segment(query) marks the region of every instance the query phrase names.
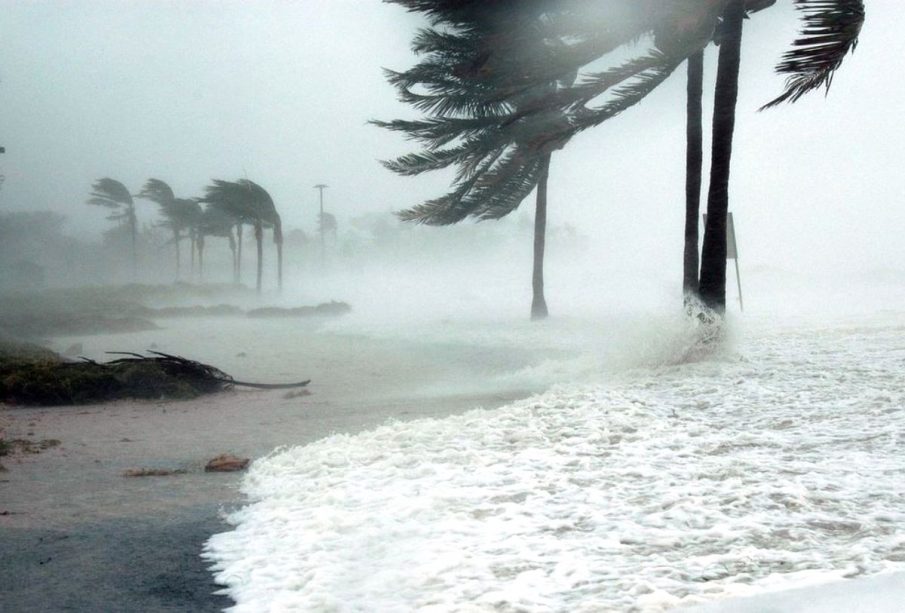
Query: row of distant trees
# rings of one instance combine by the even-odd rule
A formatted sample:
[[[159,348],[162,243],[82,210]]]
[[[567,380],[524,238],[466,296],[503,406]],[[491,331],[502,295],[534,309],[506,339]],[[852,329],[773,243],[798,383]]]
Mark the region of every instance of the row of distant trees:
[[[406,72],[386,71],[401,99],[426,115],[423,119],[374,122],[422,143],[424,149],[384,163],[393,172],[408,176],[452,166],[457,171],[450,193],[398,213],[403,220],[433,225],[454,224],[467,218],[498,219],[510,213],[536,189],[532,319],[547,317],[543,275],[548,179],[552,154],[566,146],[575,135],[615,117],[642,100],[684,63],[688,64],[684,277],[685,304],[700,303],[719,316],[725,311],[728,195],[744,19],[775,4],[775,0],[558,0],[389,0],[428,17],[432,26],[419,31],[411,46],[422,60]],[[776,69],[788,78],[785,90],[764,108],[798,100],[802,95],[831,83],[834,72],[857,43],[865,15],[863,0],[794,0],[803,23],[801,33]],[[698,223],[702,182],[702,120],[703,54],[710,43],[720,46],[714,97],[711,164],[703,245],[699,253]],[[617,49],[635,56],[600,72],[595,67]]]
[[[181,268],[181,244],[184,239],[190,242],[191,265],[193,273],[197,254],[199,274],[203,276],[206,238],[226,238],[232,255],[234,282],[240,283],[244,226],[251,226],[256,246],[256,289],[260,293],[262,286],[264,231],[271,229],[277,253],[277,285],[282,290],[283,270],[283,234],[281,218],[269,193],[259,185],[247,179],[233,181],[215,180],[205,188],[204,197],[178,198],[166,182],[153,178],[149,179],[138,193],[134,194],[118,180],[103,178],[94,182],[88,203],[111,209],[108,219],[119,222],[130,230],[133,272],[137,272],[138,266],[137,237],[139,233],[134,199],[142,199],[157,203],[162,220],[159,224],[171,233],[171,243],[175,246],[177,277]]]

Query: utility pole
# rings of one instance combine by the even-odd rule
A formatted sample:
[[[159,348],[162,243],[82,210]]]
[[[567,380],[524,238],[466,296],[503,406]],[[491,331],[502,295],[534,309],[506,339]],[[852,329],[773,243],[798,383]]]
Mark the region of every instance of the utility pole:
[[[324,189],[329,186],[325,184],[318,184],[313,187],[319,190],[320,209],[319,220],[320,243],[321,257],[321,261],[322,271],[325,267],[325,245],[324,222],[324,216],[323,195]]]

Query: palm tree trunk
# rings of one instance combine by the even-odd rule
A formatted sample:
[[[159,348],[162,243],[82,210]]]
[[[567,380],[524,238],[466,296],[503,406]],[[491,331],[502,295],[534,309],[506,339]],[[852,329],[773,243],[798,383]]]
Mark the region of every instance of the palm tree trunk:
[[[531,320],[540,320],[548,317],[548,310],[544,295],[544,287],[543,268],[545,248],[545,239],[547,208],[547,185],[551,155],[548,153],[543,157],[540,178],[537,186],[534,240],[533,280],[533,296],[531,310]]]
[[[703,49],[688,58],[687,103],[687,119],[686,136],[687,140],[686,163],[686,195],[683,268],[683,292],[686,304],[690,297],[697,295],[699,284],[698,274],[699,260],[699,250],[698,220],[700,211],[703,153],[702,97],[703,91]]]
[[[236,225],[237,238],[238,242],[238,246],[236,263],[235,274],[235,283],[241,283],[241,269],[242,257],[243,235],[242,223]]]
[[[745,0],[730,0],[723,14],[723,25],[716,84],[713,123],[711,172],[707,207],[708,213],[702,250],[700,284],[700,295],[703,303],[719,314],[725,313],[726,296],[727,217],[729,200],[728,191],[737,98],[742,34],[745,11]]]
[[[256,243],[257,257],[256,291],[260,295],[262,288],[263,256],[263,228],[261,222],[256,222],[254,226],[254,235]]]

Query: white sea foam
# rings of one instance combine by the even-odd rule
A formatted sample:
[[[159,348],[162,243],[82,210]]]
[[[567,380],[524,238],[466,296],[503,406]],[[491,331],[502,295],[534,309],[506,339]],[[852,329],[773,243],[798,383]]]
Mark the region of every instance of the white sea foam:
[[[735,347],[717,359],[694,361],[671,349],[645,367],[611,370],[595,384],[568,384],[503,408],[438,419],[392,424],[353,436],[337,435],[310,445],[280,451],[254,463],[242,486],[250,504],[230,516],[234,530],[211,537],[204,553],[239,611],[651,611],[827,580],[905,568],[905,458],[902,454],[905,420],[905,320],[899,315],[855,325],[784,329],[769,323],[749,326]]]

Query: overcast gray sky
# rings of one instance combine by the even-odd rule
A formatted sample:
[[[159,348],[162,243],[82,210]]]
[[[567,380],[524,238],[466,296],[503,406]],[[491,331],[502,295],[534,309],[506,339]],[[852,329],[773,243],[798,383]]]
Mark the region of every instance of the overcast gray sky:
[[[127,1],[4,2],[0,43],[0,143],[8,149],[0,163],[5,178],[0,203],[4,209],[52,209],[68,214],[70,231],[94,234],[105,226],[104,211],[83,204],[93,179],[111,175],[137,192],[148,177],[166,179],[180,196],[197,196],[211,179],[249,177],[271,191],[288,227],[314,228],[317,201],[314,183],[329,183],[325,200],[341,221],[365,212],[398,209],[446,191],[448,175],[401,179],[384,170],[377,161],[410,150],[402,137],[365,124],[369,118],[413,117],[381,75],[381,67],[403,69],[415,62],[408,45],[420,18],[377,0],[302,0],[294,2]],[[756,108],[779,92],[782,84],[771,69],[797,31],[790,0],[779,0],[778,5],[749,21],[745,36],[735,162],[731,191],[743,263],[806,271],[838,266],[903,269],[905,217],[902,182],[905,92],[895,63],[905,57],[905,41],[896,27],[902,10],[898,0],[867,0],[869,16],[859,49],[840,70],[828,99],[818,94],[792,106],[757,114]],[[684,187],[684,71],[680,71],[648,100],[606,125],[582,135],[553,158],[550,186],[550,222],[573,224],[594,240],[600,258],[640,257],[653,266],[680,268]],[[716,51],[710,48],[706,87],[712,87]],[[154,215],[150,203],[138,212],[145,221]]]

